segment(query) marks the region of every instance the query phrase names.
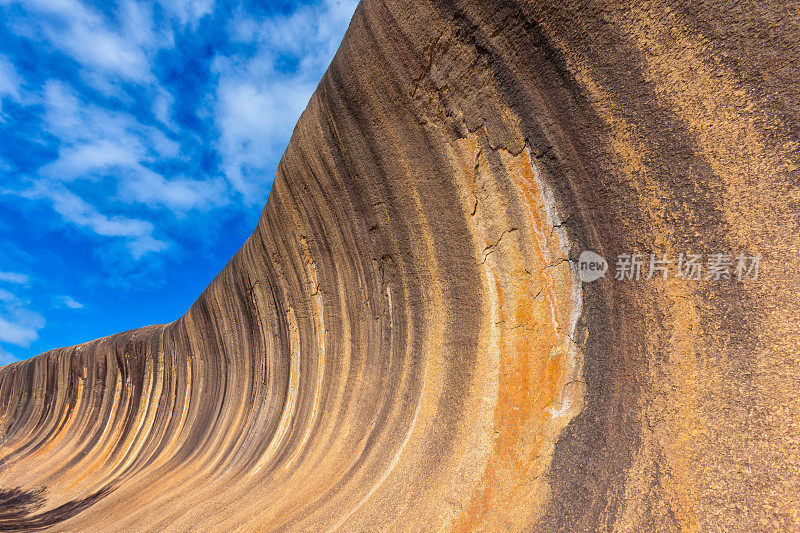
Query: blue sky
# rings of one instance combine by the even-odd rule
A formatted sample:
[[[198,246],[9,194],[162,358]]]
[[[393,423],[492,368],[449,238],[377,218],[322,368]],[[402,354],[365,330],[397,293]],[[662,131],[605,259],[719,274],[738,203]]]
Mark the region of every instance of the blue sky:
[[[355,8],[355,0],[323,0],[315,2],[180,0],[136,1],[0,0],[0,364],[144,325],[170,322],[180,317],[252,232],[265,202],[278,164],[296,121],[333,56]]]

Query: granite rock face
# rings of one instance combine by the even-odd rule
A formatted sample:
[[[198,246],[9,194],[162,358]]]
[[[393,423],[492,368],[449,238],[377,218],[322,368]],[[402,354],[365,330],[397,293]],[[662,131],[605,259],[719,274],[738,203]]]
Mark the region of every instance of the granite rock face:
[[[83,531],[313,531],[790,530],[800,528],[800,335],[799,331],[800,141],[800,6],[793,2],[410,1],[363,0],[345,38],[292,136],[259,224],[248,241],[181,319],[46,353],[0,370],[0,529]],[[741,253],[762,256],[760,275],[714,279],[612,279],[618,254]],[[612,263],[606,277],[582,284],[575,262],[583,250],[593,250]]]

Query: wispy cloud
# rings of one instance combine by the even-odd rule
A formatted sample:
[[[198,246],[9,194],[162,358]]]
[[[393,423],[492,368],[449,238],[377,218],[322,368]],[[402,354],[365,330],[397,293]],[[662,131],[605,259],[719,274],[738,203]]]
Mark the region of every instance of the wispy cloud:
[[[302,6],[289,14],[261,20],[242,10],[238,11],[229,24],[233,41],[255,45],[252,55],[218,56],[213,66],[219,77],[215,113],[221,135],[218,144],[225,174],[231,184],[248,202],[261,203],[260,193],[271,183],[272,176],[265,169],[279,156],[296,121],[316,87],[321,73],[333,57],[343,30],[358,2],[329,0],[318,5]]]
[[[60,146],[58,159],[42,168],[42,173],[55,179],[68,180],[93,177],[106,171],[113,171],[122,168],[141,170],[146,162],[176,158],[179,154],[179,144],[156,127],[143,125],[128,113],[111,110],[79,100],[74,90],[63,83],[50,81],[45,85],[44,100],[46,108],[46,129],[58,138]]]
[[[221,81],[218,96],[217,118],[222,134],[219,141],[219,147],[222,155],[224,172],[234,189],[242,194],[246,201],[253,203],[262,203],[264,188],[269,185],[272,176],[266,173],[266,169],[279,155],[295,121],[314,89],[311,84],[296,80],[274,81],[268,84],[255,82],[253,77],[233,77]]]
[[[169,0],[159,2],[175,19],[179,20],[182,25],[188,25],[195,26],[200,18],[213,12],[215,5],[214,0]]]
[[[0,366],[6,365],[15,362],[20,360],[12,354],[7,351],[0,345]]]
[[[27,308],[24,301],[5,289],[0,289],[0,341],[22,347],[29,347],[31,343],[38,339],[38,331],[45,326],[45,321],[42,315]]]
[[[62,304],[70,309],[83,309],[84,305],[76,300],[69,296],[62,296],[60,299]]]
[[[197,293],[188,281],[202,288],[248,235],[267,196],[278,163],[295,124],[337,48],[357,0],[324,0],[254,3],[241,0],[116,0],[108,3],[85,0],[0,0],[0,195],[0,209],[13,214],[0,220],[0,238],[7,239],[0,275],[7,293],[0,309],[0,343],[35,349],[57,323],[72,320],[81,303],[65,293],[93,303],[80,313],[82,320],[104,323],[102,295],[86,294],[89,286],[93,290],[164,286],[187,282],[184,299]],[[77,283],[73,273],[96,267],[95,278],[79,281],[86,286],[57,285],[56,277]],[[166,297],[162,307],[185,308],[190,302]],[[196,268],[192,254],[207,254],[205,269]],[[170,273],[179,264],[180,281]],[[64,262],[59,270],[52,267],[53,261]]]
[[[44,326],[44,322],[39,323],[32,325],[25,325],[21,323],[9,321],[0,316],[0,342],[5,342],[19,346],[28,347],[34,341],[38,339],[38,330]]]
[[[39,41],[48,43],[90,69],[104,71],[132,81],[146,81],[152,76],[146,50],[154,47],[156,37],[152,31],[152,23],[147,6],[133,2],[123,2],[118,5],[118,21],[110,21],[104,15],[76,0],[26,0],[22,5],[37,16],[14,21],[14,28],[17,32]]]
[[[9,59],[0,55],[0,122],[4,121],[3,116],[3,100],[8,99],[14,101],[20,100],[20,90],[22,81],[13,65]]]
[[[183,178],[167,179],[160,175],[140,168],[136,179],[127,179],[121,184],[120,193],[123,198],[145,204],[151,207],[162,206],[177,212],[182,212],[193,209],[208,209],[227,202],[226,186],[218,180],[210,179],[202,181]]]
[[[96,207],[88,203],[75,194],[60,186],[39,181],[36,185],[21,194],[29,198],[47,199],[52,203],[52,207],[66,221],[91,231],[100,236],[125,238],[128,243],[128,247],[133,258],[137,259],[150,252],[164,251],[168,246],[167,242],[153,237],[154,226],[151,222],[139,219],[120,216],[107,216],[99,212]]]
[[[9,97],[15,100],[20,97],[20,89],[22,81],[14,66],[8,58],[0,55],[0,99],[3,97]]]
[[[29,276],[20,273],[12,272],[6,272],[0,271],[0,281],[5,282],[11,283],[15,284],[26,285],[30,282]]]

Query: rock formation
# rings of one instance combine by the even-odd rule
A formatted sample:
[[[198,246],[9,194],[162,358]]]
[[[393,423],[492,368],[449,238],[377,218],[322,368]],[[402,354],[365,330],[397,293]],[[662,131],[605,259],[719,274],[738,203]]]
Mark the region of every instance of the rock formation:
[[[83,531],[402,531],[787,530],[800,528],[799,248],[800,8],[794,1],[676,2],[363,0],[345,39],[293,133],[259,224],[248,241],[181,319],[46,353],[0,370],[0,529]],[[613,259],[621,254],[680,253],[762,255],[760,277],[687,280],[673,276],[614,280]],[[606,277],[582,284],[575,262],[583,250],[593,250],[612,263]]]

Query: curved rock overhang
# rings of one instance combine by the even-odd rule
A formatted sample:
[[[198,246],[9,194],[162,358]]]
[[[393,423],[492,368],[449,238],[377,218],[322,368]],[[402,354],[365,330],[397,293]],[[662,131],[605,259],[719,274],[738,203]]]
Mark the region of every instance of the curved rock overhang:
[[[50,352],[0,369],[0,529],[340,531],[790,529],[800,521],[798,451],[798,194],[799,91],[797,82],[798,6],[779,2],[644,3],[366,0],[359,6],[342,45],[293,132],[258,227],[243,247],[181,319]],[[575,260],[588,249],[610,260],[622,254],[740,253],[763,256],[760,279],[660,279],[580,281]]]

